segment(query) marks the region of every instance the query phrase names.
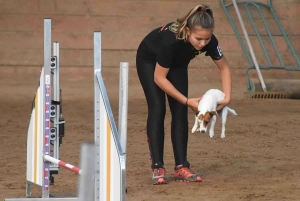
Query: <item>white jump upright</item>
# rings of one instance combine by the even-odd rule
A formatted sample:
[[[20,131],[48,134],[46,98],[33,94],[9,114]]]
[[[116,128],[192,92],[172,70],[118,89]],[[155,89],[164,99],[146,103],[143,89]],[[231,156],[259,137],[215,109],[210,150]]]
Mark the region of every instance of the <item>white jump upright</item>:
[[[51,163],[43,158],[47,156],[59,159],[59,148],[62,142],[62,137],[64,137],[64,118],[62,117],[60,93],[59,76],[59,42],[53,42],[53,49],[51,46],[51,19],[45,19],[44,22],[44,65],[43,65],[38,88],[34,99],[28,132],[27,139],[27,159],[26,182],[26,197],[31,197],[31,185],[34,184],[42,187],[42,197],[49,197],[49,188],[50,184],[54,184],[54,178],[51,174],[58,174],[59,168],[59,164]],[[53,51],[53,55],[51,55],[51,48]]]
[[[116,201],[125,200],[126,190],[126,161],[125,148],[122,148],[119,133],[124,134],[121,137],[126,139],[127,134],[125,125],[127,125],[127,115],[123,114],[122,112],[127,112],[127,88],[121,94],[126,93],[120,99],[119,105],[123,107],[118,111],[122,111],[119,115],[121,116],[120,122],[122,123],[118,132],[115,122],[102,76],[101,71],[101,64],[102,60],[101,55],[101,32],[94,32],[94,107],[94,127],[96,151],[96,165],[95,188],[96,195],[95,200]],[[128,86],[128,74],[124,73],[128,67],[128,63],[121,63],[121,67],[125,69],[120,71],[120,85],[125,88]],[[97,189],[101,189],[98,192]]]
[[[120,62],[119,95],[119,124],[117,129],[105,86],[101,72],[102,68],[101,36],[101,32],[94,32],[94,142],[89,144],[83,143],[81,151],[81,169],[59,159],[59,148],[62,142],[62,137],[64,137],[64,127],[65,121],[62,115],[62,103],[59,82],[59,43],[55,42],[53,45],[53,55],[51,55],[51,19],[44,19],[44,64],[42,68],[38,88],[33,103],[31,116],[28,131],[27,143],[26,198],[6,198],[5,201],[48,201],[52,200],[63,201],[125,201],[126,197],[126,152],[127,130],[128,94],[128,73],[129,67],[128,62]],[[80,180],[78,190],[78,197],[50,198],[50,184],[54,184],[54,179],[52,174],[57,174],[60,167],[74,172],[78,174]],[[31,198],[31,187],[33,184],[42,188],[42,194],[41,198]]]

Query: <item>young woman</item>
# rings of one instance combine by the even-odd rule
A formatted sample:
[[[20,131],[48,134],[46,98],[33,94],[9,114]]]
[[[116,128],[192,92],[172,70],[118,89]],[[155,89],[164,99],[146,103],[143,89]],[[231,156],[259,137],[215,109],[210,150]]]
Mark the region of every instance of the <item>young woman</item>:
[[[197,106],[202,97],[188,98],[188,65],[191,60],[200,54],[205,52],[205,56],[210,56],[220,71],[225,98],[219,102],[218,111],[230,102],[231,94],[231,75],[229,66],[219,47],[217,38],[213,35],[214,25],[213,11],[207,5],[197,5],[182,18],[151,31],[143,40],[139,46],[137,53],[136,62],[138,75],[148,104],[147,135],[152,163],[152,180],[153,184],[165,184],[167,183],[163,157],[164,149],[164,122],[166,110],[165,97],[167,96],[172,117],[171,128],[171,137],[175,161],[174,176],[174,180],[179,181],[198,182],[202,179],[190,169],[190,165],[187,159],[188,129],[188,106],[194,111],[198,113]]]

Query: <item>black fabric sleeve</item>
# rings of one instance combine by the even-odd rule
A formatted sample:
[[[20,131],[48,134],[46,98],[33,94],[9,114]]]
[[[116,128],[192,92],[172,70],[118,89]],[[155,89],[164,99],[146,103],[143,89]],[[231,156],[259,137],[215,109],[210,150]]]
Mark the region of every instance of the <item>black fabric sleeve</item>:
[[[209,56],[214,60],[220,60],[223,56],[222,50],[221,49],[218,43],[218,42],[217,38],[213,35],[210,42],[209,42],[206,53],[206,54],[204,55]]]

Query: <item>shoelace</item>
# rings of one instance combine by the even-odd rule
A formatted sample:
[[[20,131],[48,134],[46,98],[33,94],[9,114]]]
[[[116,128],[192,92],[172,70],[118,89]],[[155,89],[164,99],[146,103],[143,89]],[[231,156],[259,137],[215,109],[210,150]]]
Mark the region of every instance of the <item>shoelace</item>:
[[[161,177],[165,175],[165,169],[163,168],[156,168],[158,169],[154,169],[153,174],[154,177]]]
[[[183,167],[179,169],[179,174],[184,176],[184,177],[188,178],[194,175],[195,175],[189,168]]]

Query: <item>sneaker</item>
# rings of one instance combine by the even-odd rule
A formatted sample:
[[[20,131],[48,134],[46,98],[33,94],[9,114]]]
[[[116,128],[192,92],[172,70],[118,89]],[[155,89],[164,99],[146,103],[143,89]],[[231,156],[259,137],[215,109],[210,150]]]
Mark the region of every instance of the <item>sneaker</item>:
[[[172,178],[176,181],[194,182],[200,182],[202,181],[201,177],[192,172],[192,171],[189,167],[181,166],[179,167],[175,167],[174,178]]]
[[[153,185],[167,184],[167,178],[165,176],[166,173],[165,168],[154,168],[152,171],[152,181]]]

